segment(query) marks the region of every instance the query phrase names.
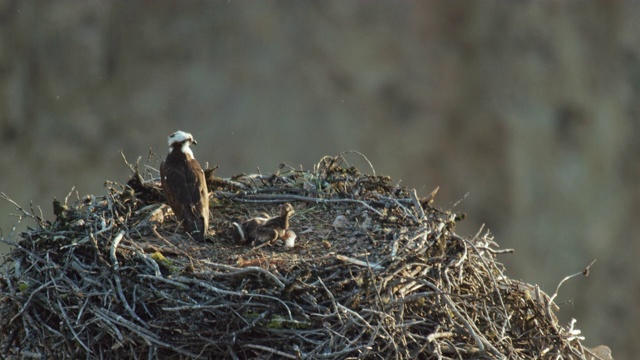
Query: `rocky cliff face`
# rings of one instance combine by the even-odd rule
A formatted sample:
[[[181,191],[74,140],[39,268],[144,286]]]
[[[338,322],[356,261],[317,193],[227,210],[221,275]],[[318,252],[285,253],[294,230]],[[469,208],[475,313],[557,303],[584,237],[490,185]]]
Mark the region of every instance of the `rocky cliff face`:
[[[40,204],[49,217],[51,197],[63,198],[74,185],[80,194],[101,193],[104,179],[127,177],[128,171],[119,159],[121,149],[130,160],[147,155],[150,147],[164,155],[167,134],[179,128],[194,133],[200,144],[194,151],[200,161],[220,165],[219,176],[255,170],[274,171],[281,162],[308,167],[321,156],[356,148],[367,155],[379,173],[390,174],[425,194],[440,185],[439,207],[455,207],[474,214],[465,231],[473,234],[483,221],[496,233],[500,243],[518,250],[515,256],[505,259],[510,270],[517,276],[552,290],[560,279],[598,258],[590,277],[564,286],[560,295],[572,300],[579,325],[594,342],[610,344],[616,356],[640,352],[638,345],[608,330],[614,326],[622,333],[635,333],[640,320],[634,309],[640,267],[632,257],[640,252],[638,218],[640,163],[638,110],[640,85],[637,6],[625,4],[463,4],[394,2],[380,4],[331,2],[303,3],[161,3],[88,1],[47,3],[7,1],[0,4],[0,56],[0,189],[21,204]],[[13,222],[11,205],[2,203],[0,225],[7,235]]]

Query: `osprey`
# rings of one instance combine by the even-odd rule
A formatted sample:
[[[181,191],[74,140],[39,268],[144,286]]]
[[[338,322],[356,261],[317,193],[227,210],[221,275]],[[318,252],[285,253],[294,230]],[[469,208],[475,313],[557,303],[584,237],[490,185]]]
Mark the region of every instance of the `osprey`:
[[[273,217],[258,217],[252,218],[240,224],[235,222],[231,224],[235,227],[234,239],[238,242],[250,241],[252,244],[269,243],[279,239],[285,241],[285,247],[293,247],[297,235],[289,229],[289,219],[295,212],[293,206],[288,203],[284,203],[280,208],[280,212],[279,216]]]
[[[196,241],[202,241],[208,228],[209,216],[209,204],[208,193],[204,173],[199,163],[194,157],[190,144],[197,144],[192,135],[182,131],[178,131],[168,136],[169,152],[165,160],[161,163],[160,172],[162,187],[171,208],[185,229]]]

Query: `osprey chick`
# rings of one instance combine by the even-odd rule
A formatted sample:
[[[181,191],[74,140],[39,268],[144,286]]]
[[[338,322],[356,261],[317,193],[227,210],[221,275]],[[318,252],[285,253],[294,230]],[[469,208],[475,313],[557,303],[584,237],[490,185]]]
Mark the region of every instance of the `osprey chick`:
[[[294,232],[289,229],[289,219],[295,212],[293,206],[288,203],[284,203],[280,208],[279,216],[273,217],[258,217],[252,218],[240,224],[234,222],[232,224],[235,228],[234,238],[238,242],[250,241],[253,244],[271,242],[278,239],[285,241],[285,247],[293,247],[296,236]]]
[[[199,163],[194,157],[190,144],[197,144],[192,135],[182,131],[178,131],[168,136],[169,152],[165,160],[161,163],[160,172],[162,187],[167,199],[168,203],[178,219],[195,240],[202,241],[208,228],[209,216],[209,204],[208,193],[204,173]]]

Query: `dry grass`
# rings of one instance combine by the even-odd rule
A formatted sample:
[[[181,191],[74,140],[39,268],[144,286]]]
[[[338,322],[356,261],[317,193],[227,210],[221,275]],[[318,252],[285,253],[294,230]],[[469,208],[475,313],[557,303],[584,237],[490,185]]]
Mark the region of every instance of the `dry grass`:
[[[339,359],[362,358],[371,359],[586,358],[579,331],[558,325],[552,300],[535,286],[508,279],[496,257],[501,252],[488,232],[464,238],[454,233],[458,215],[433,208],[427,198],[421,203],[412,190],[396,186],[388,177],[361,174],[340,156],[323,158],[310,172],[283,166],[274,175],[242,175],[223,180],[207,174],[212,193],[210,237],[206,243],[195,243],[180,228],[162,201],[161,191],[148,173],[140,176],[136,167],[128,184],[107,183],[106,196],[89,196],[72,204],[58,203],[55,207],[56,219],[52,222],[18,207],[23,216],[35,220],[35,228],[1,240],[15,246],[5,260],[0,278],[0,353],[2,358],[120,358]],[[255,248],[232,242],[230,222],[265,212],[275,214],[278,205],[289,201],[297,210],[290,223],[298,238],[295,248],[288,250],[276,244]]]

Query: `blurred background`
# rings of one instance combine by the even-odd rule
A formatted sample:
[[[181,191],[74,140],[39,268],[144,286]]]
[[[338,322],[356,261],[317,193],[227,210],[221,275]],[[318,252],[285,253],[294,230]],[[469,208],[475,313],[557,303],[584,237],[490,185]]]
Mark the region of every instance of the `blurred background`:
[[[457,230],[462,235],[473,235],[485,223],[502,247],[515,248],[515,254],[501,256],[511,277],[537,284],[552,294],[560,280],[596,260],[589,277],[574,278],[560,288],[561,321],[566,324],[574,316],[588,346],[609,345],[616,359],[633,358],[639,351],[640,243],[640,121],[640,5],[623,2],[560,2],[311,1],[209,2],[143,1],[0,1],[0,190],[23,206],[39,205],[47,219],[53,219],[51,199],[63,199],[74,185],[79,194],[103,194],[104,180],[126,181],[130,173],[120,157],[121,149],[131,162],[152,152],[165,157],[167,135],[178,129],[192,132],[199,143],[193,150],[202,164],[220,165],[217,175],[225,177],[244,172],[274,172],[280,163],[309,168],[322,157],[353,149],[366,154],[378,173],[388,175],[402,185],[413,187],[423,196],[440,186],[435,206],[469,214]],[[13,205],[0,200],[0,227],[5,238],[17,220]],[[368,172],[366,163],[351,155],[352,164]]]

